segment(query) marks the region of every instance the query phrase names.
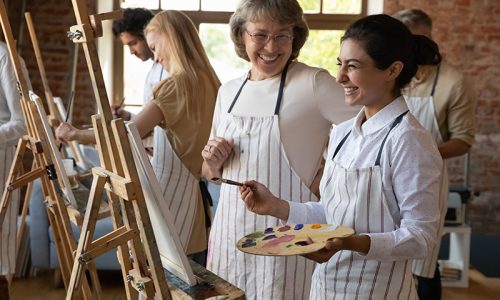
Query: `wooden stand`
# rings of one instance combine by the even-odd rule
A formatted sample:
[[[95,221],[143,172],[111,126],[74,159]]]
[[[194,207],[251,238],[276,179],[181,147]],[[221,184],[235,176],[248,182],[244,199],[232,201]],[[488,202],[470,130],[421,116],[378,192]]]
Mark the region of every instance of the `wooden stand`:
[[[154,297],[160,299],[203,299],[210,296],[225,295],[231,299],[240,299],[245,296],[242,291],[200,267],[196,275],[203,284],[191,287],[175,277],[169,277],[171,286],[169,288],[150,220],[126,128],[122,119],[113,120],[98,59],[95,37],[102,35],[101,20],[119,17],[122,12],[115,12],[93,16],[88,15],[85,0],[72,0],[73,6],[78,24],[71,27],[68,36],[76,43],[82,43],[100,114],[92,117],[93,126],[102,167],[93,168],[93,182],[71,277],[70,287],[66,299],[72,299],[73,291],[79,287],[87,263],[96,257],[114,248],[118,248],[118,256],[122,269],[122,274],[128,299],[137,299],[139,293],[148,300]],[[114,231],[96,240],[92,240],[102,191],[107,192],[114,227]]]
[[[53,156],[46,142],[47,138],[41,122],[41,117],[37,110],[34,102],[30,101],[27,85],[22,72],[18,54],[15,45],[3,0],[0,0],[0,20],[18,82],[21,95],[21,104],[28,133],[19,140],[15,155],[0,205],[0,229],[11,201],[12,192],[38,178],[41,179],[43,191],[46,202],[48,217],[54,234],[56,247],[62,275],[65,285],[69,285],[70,272],[73,261],[73,251],[77,248],[73,237],[65,202],[61,190],[69,190],[57,176],[60,172],[59,166],[53,164]],[[88,280],[85,279],[77,294],[79,298],[91,299],[96,297],[92,294]],[[30,150],[33,154],[34,160],[33,168],[29,172],[25,172],[22,163],[24,157]],[[89,270],[91,278],[97,278],[95,269],[92,265]],[[97,284],[93,289],[100,292],[100,288]]]
[[[49,109],[48,119],[51,126],[55,128],[64,120],[65,116],[61,114],[54,100],[54,98],[47,79],[44,65],[38,41],[30,12],[26,12],[25,15],[27,26],[32,43],[35,56],[42,81],[45,97],[46,102]],[[73,141],[68,142],[72,154],[78,165],[84,166],[86,164],[84,158],[78,148],[79,146],[77,142]],[[70,113],[71,108],[69,106],[66,113]],[[70,95],[71,98],[75,95]]]

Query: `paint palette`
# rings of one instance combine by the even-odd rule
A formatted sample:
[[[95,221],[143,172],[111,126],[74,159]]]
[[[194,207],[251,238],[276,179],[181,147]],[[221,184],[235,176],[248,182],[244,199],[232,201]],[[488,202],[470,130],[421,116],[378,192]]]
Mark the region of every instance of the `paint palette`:
[[[339,237],[347,237],[354,234],[354,229],[347,227],[328,224],[288,224],[288,225],[272,227],[249,234],[239,240],[237,246],[239,250],[250,254],[259,255],[280,256],[297,255],[311,253],[322,249],[328,239]],[[314,243],[308,244],[307,242],[308,236]]]

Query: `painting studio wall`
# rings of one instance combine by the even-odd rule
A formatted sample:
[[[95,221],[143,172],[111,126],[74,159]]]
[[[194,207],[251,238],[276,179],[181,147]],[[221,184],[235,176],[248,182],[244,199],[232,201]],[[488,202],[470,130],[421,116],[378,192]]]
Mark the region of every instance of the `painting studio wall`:
[[[45,66],[48,83],[54,96],[61,97],[66,105],[70,94],[68,87],[70,78],[74,45],[67,37],[66,33],[72,25],[76,24],[75,17],[71,1],[53,0],[32,0],[26,1],[19,0],[6,2],[14,37],[17,41],[19,53],[25,60],[33,87],[35,93],[41,96],[45,95],[31,40],[29,35],[24,17],[24,12],[30,12],[38,40],[42,58]],[[79,51],[74,98],[73,124],[77,126],[91,123],[90,116],[96,113],[96,105],[89,74],[82,47],[78,47]],[[89,14],[95,11],[95,1],[89,1]],[[26,8],[23,13],[23,2]]]
[[[470,176],[472,188],[481,193],[470,202],[468,219],[475,233],[485,233],[500,236],[500,89],[500,1],[492,0],[444,0],[440,1],[418,0],[384,0],[384,12],[390,14],[404,8],[420,8],[427,12],[434,21],[433,37],[439,45],[446,61],[470,77],[474,85],[478,102],[476,112],[478,124],[475,144],[472,150]],[[31,12],[46,69],[49,84],[54,96],[61,96],[66,103],[68,96],[68,84],[73,44],[66,36],[67,29],[76,23],[71,1],[53,0],[41,0],[19,1],[6,1],[13,30],[23,56],[30,71],[30,76],[35,92],[40,95],[44,94],[40,76],[22,12],[23,2],[26,11]],[[91,115],[96,112],[91,83],[82,49],[80,47],[76,81],[75,104],[73,120],[76,125],[89,124]],[[450,162],[450,178],[455,182],[463,181],[462,159],[455,159]],[[89,1],[89,13],[95,12],[95,1]]]
[[[475,143],[472,149],[470,176],[470,182],[475,191],[479,191],[480,195],[474,197],[468,208],[469,214],[468,218],[474,232],[500,235],[500,78],[500,1],[486,0],[475,1],[471,0],[449,0],[439,1],[417,0],[384,0],[384,13],[391,14],[401,9],[414,8],[422,9],[429,14],[433,21],[432,37],[438,44],[446,62],[450,64],[465,74],[472,80],[477,98],[477,129]],[[453,159],[450,165],[450,179],[455,182],[462,182],[462,159]]]

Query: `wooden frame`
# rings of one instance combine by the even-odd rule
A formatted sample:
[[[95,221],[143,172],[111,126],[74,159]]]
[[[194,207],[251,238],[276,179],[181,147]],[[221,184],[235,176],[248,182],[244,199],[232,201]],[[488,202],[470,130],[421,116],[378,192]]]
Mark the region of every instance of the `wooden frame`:
[[[21,69],[20,61],[5,7],[4,0],[0,0],[0,21],[14,69],[21,95],[21,105],[28,133],[20,139],[18,145],[0,205],[0,227],[3,222],[7,208],[11,200],[11,194],[14,190],[26,185],[39,177],[41,180],[49,221],[55,237],[55,242],[62,275],[65,285],[69,285],[70,267],[73,262],[73,251],[77,248],[73,237],[65,201],[60,194],[59,183],[57,179],[58,167],[52,163],[53,158],[43,127],[40,115],[37,110],[34,102],[30,101],[28,94],[28,86]],[[96,298],[92,293],[86,277],[81,286],[77,291],[77,295],[86,299]],[[22,165],[23,158],[31,150],[34,160],[33,168],[26,173]],[[97,277],[91,264],[90,269],[92,279]],[[100,288],[98,283],[93,287],[99,294]]]

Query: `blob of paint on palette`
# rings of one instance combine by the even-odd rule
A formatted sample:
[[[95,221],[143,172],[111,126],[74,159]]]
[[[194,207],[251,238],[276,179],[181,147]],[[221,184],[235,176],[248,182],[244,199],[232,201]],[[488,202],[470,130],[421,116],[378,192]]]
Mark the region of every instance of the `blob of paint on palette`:
[[[317,251],[323,247],[328,239],[347,237],[354,234],[354,230],[349,227],[326,224],[288,224],[286,225],[266,228],[247,235],[240,239],[237,244],[238,249],[246,253],[257,255],[284,256],[305,254]]]

